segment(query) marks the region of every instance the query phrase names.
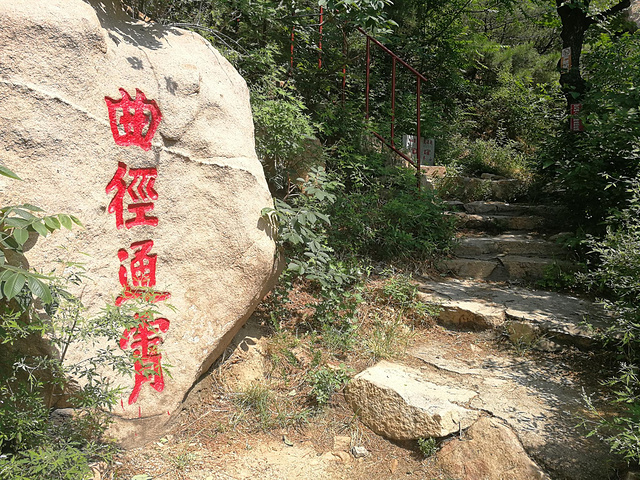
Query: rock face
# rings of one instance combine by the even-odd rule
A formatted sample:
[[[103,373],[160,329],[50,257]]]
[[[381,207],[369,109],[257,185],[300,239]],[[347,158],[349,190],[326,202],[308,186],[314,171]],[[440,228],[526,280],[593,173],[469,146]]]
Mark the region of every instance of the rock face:
[[[585,383],[586,379],[571,375],[567,366],[541,355],[537,358],[513,357],[506,353],[492,353],[465,348],[458,351],[443,349],[441,345],[424,343],[410,350],[408,354],[423,361],[425,366],[419,370],[423,380],[444,388],[451,387],[475,391],[477,395],[466,405],[468,409],[481,412],[509,428],[515,434],[529,456],[554,479],[583,480],[614,478],[614,472],[618,467],[606,444],[594,436],[586,438],[586,430],[578,425],[584,413],[583,394],[593,394],[593,386]],[[475,449],[477,444],[487,442],[495,453],[499,453],[499,443],[503,443],[506,461],[509,457],[505,443],[513,444],[507,433],[499,433],[478,423],[462,436],[463,440],[474,439],[468,449]],[[454,478],[492,479],[545,478],[532,475],[528,477],[505,474],[501,477],[485,476],[480,469],[477,476],[473,476],[472,464],[479,468],[483,465],[481,459],[491,463],[490,451],[480,459],[469,453],[470,464],[466,474],[450,472]],[[457,454],[446,450],[439,458],[450,452],[454,457],[446,462],[454,469],[456,455],[467,456],[466,452]],[[454,450],[465,447],[449,447]],[[469,432],[483,432],[473,435]],[[496,442],[489,442],[492,437]]]
[[[357,375],[346,387],[345,394],[347,400],[355,412],[359,414],[361,421],[375,432],[388,438],[396,440],[412,440],[431,437],[443,437],[467,427],[478,417],[478,413],[461,407],[477,395],[475,391],[440,385],[426,381],[419,371],[400,365],[383,361]]]
[[[268,224],[261,217],[261,209],[272,205],[262,168],[255,154],[248,88],[234,68],[200,36],[188,31],[132,21],[124,14],[118,0],[34,0],[0,3],[0,161],[25,181],[0,180],[1,205],[29,202],[50,212],[76,215],[86,228],[58,234],[35,245],[28,255],[32,267],[49,270],[53,259],[60,257],[58,245],[89,255],[82,258],[92,280],[84,285],[83,302],[95,311],[106,304],[127,303],[151,290],[159,314],[124,334],[119,346],[140,351],[152,368],[133,377],[113,379],[125,389],[121,405],[115,410],[117,435],[127,444],[135,443],[161,426],[178,407],[191,385],[216,359],[269,288],[275,276],[274,256],[275,246]],[[72,345],[66,357],[73,360],[92,354],[92,348]],[[171,364],[171,377],[157,375],[164,364]],[[161,359],[155,355],[153,342],[160,344]],[[145,347],[139,340],[146,335],[153,343]]]
[[[495,419],[482,417],[467,431],[463,439],[454,439],[447,443],[437,454],[438,463],[449,476],[462,480],[548,480],[549,478],[527,455],[515,434],[507,427]]]

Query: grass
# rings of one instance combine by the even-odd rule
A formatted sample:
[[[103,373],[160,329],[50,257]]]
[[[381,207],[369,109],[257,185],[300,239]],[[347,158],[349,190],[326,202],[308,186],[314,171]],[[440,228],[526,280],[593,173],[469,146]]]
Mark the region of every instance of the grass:
[[[267,379],[252,383],[231,394],[235,410],[230,421],[235,428],[241,426],[266,431],[280,427],[298,427],[307,423],[311,416],[318,416],[348,382],[353,374],[380,360],[397,358],[403,356],[417,332],[431,327],[438,308],[419,301],[419,293],[410,276],[394,274],[371,278],[365,285],[345,294],[348,302],[331,297],[329,305],[322,305],[323,298],[307,284],[302,282],[294,286],[286,297],[286,303],[276,305],[264,304],[257,312],[264,317],[263,325],[271,325],[272,331],[263,344]],[[286,313],[275,324],[269,314],[275,310]]]

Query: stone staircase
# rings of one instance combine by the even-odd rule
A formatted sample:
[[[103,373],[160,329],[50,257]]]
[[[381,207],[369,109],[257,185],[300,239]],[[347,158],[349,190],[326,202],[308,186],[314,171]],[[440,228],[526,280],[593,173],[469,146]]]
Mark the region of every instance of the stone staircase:
[[[539,281],[555,271],[575,272],[578,267],[574,254],[559,243],[567,214],[560,206],[512,203],[501,200],[463,202],[452,200],[447,202],[449,215],[455,218],[457,227],[457,241],[451,256],[437,265],[442,277],[437,280],[422,278],[419,283],[422,300],[440,305],[439,320],[441,324],[472,330],[493,330],[508,336],[513,343],[547,351],[557,351],[568,345],[583,349],[590,349],[595,345],[593,331],[586,323],[594,327],[604,327],[607,321],[605,310],[585,299],[541,290]],[[485,183],[496,182],[490,178],[482,178]]]
[[[572,254],[557,243],[561,221],[565,214],[560,207],[536,205],[514,204],[498,201],[478,201],[465,203],[457,201],[450,201],[448,214],[456,218],[459,232],[458,242],[453,252],[453,257],[446,260],[440,265],[440,272],[459,278],[469,278],[493,281],[532,282],[542,279],[549,268],[556,267],[564,271],[575,271],[576,267]]]

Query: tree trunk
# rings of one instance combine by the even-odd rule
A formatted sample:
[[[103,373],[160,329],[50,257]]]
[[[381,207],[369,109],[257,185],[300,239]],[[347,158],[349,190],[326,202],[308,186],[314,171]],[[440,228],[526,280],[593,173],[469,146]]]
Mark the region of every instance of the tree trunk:
[[[586,11],[579,7],[571,8],[571,4],[559,0],[555,0],[558,6],[557,10],[561,20],[562,26],[562,30],[560,35],[562,40],[562,48],[571,48],[571,66],[570,70],[561,72],[560,83],[568,105],[575,103],[579,103],[586,89],[586,83],[581,75],[580,68],[580,60],[584,37],[586,31],[591,24],[590,19],[587,15]],[[585,9],[588,8],[588,2],[585,2]]]
[[[632,0],[622,0],[607,10],[593,16],[588,15],[590,0],[584,0],[580,2],[575,0],[556,0],[557,11],[562,23],[561,39],[563,49],[571,47],[571,70],[561,72],[560,83],[567,102],[568,109],[572,103],[580,103],[586,89],[586,83],[580,74],[580,60],[585,33],[590,26],[598,21],[603,21],[610,16],[624,10],[630,6]]]

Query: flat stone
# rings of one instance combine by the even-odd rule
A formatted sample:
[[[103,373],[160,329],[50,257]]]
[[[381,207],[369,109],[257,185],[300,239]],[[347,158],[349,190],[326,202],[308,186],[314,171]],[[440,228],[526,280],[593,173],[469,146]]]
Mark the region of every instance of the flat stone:
[[[514,432],[498,420],[487,417],[482,417],[467,430],[462,438],[455,438],[446,443],[436,454],[437,463],[447,474],[460,480],[548,480],[549,478],[540,467],[531,460]]]
[[[376,433],[395,440],[412,440],[429,437],[443,437],[468,427],[478,418],[478,412],[462,407],[475,397],[476,392],[451,386],[443,386],[425,380],[420,371],[409,367],[382,361],[362,372],[352,379],[345,389],[345,397],[352,408],[359,416],[361,421]]]
[[[514,279],[540,279],[544,278],[547,270],[551,267],[556,267],[565,272],[575,272],[577,268],[576,264],[572,262],[564,260],[557,260],[553,258],[533,257],[518,255],[505,255],[500,258],[501,263],[503,264],[507,271],[509,278]]]
[[[450,318],[453,312],[465,321],[458,324],[474,328],[498,328],[506,322],[527,324],[535,331],[537,336],[544,336],[562,343],[588,349],[593,343],[593,331],[584,325],[587,321],[596,328],[605,328],[607,324],[607,315],[602,307],[587,300],[576,297],[550,292],[532,290],[521,288],[479,283],[467,280],[449,280],[444,282],[424,281],[418,283],[420,300],[442,305],[443,309],[439,320],[443,323],[457,323]],[[488,318],[485,312],[491,312]]]
[[[500,263],[497,259],[488,259],[490,260],[467,258],[451,258],[443,261],[440,270],[446,272],[450,272],[457,276],[465,278],[485,279],[490,277],[492,273]]]
[[[458,219],[459,225],[464,228],[475,229],[529,230],[535,230],[543,228],[546,220],[542,217],[533,215],[520,216],[516,216],[492,214],[472,214],[456,212],[454,214]]]
[[[478,353],[466,355],[444,349],[437,342],[417,345],[409,351],[410,355],[423,361],[425,366],[420,370],[424,381],[440,385],[471,390],[479,393],[467,404],[468,408],[480,410],[491,415],[505,424],[513,430],[527,453],[536,463],[553,477],[569,480],[609,479],[617,467],[615,458],[610,454],[608,445],[594,437],[587,438],[584,431],[577,426],[577,418],[584,414],[583,387],[566,371],[566,367],[544,357],[534,358],[513,357],[507,353]],[[471,429],[463,434],[461,443],[478,440],[485,436],[492,438],[495,433],[496,453],[504,446],[505,431],[491,433],[485,425],[480,432]],[[490,449],[482,456],[467,452],[470,467],[482,467],[492,454]],[[452,474],[454,478],[495,478],[480,476],[460,477],[456,474]],[[466,466],[466,462],[456,467],[457,460],[450,465],[452,469]],[[503,479],[521,478],[504,474]],[[443,456],[448,453],[445,444]],[[595,392],[586,389],[588,395]],[[457,451],[459,446],[449,447]],[[513,455],[505,452],[500,455]],[[546,478],[533,476],[529,478]]]
[[[491,237],[468,237],[460,239],[454,250],[455,255],[461,257],[476,257],[480,255],[496,255],[505,254],[527,256],[534,256],[556,258],[565,258],[568,254],[560,245],[532,235],[524,234],[505,233]]]

